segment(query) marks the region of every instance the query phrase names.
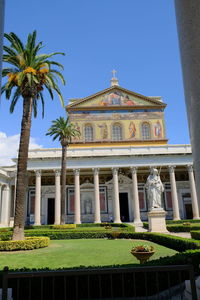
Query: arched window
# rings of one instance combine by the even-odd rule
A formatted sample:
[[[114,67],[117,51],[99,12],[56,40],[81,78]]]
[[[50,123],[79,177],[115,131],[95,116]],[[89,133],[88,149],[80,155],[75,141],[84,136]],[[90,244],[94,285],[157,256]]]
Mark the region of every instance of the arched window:
[[[142,135],[142,139],[147,140],[151,138],[150,127],[149,123],[145,122],[143,123],[142,124],[141,129]]]
[[[89,125],[85,125],[85,133],[84,131],[85,135],[85,141],[88,142],[93,141],[93,127],[92,126],[88,124]]]
[[[112,128],[112,138],[115,142],[116,141],[122,140],[122,128],[120,124],[114,124]]]

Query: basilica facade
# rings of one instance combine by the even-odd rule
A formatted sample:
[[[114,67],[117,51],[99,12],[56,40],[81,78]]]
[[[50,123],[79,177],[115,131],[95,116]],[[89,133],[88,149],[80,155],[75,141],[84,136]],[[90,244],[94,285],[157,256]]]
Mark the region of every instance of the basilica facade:
[[[191,149],[190,145],[169,145],[166,136],[164,110],[166,106],[161,97],[149,97],[130,91],[119,86],[117,78],[113,77],[109,88],[82,99],[72,99],[66,108],[70,120],[81,133],[80,137],[73,139],[67,151],[66,207],[66,223],[96,222],[97,223],[111,221],[118,223],[123,222],[132,222],[139,226],[147,217],[149,206],[147,199],[145,184],[151,167],[156,167],[164,187],[162,198],[162,206],[166,210],[168,219],[199,219],[199,214],[198,201],[197,201]],[[61,149],[38,149],[29,151],[27,181],[26,209],[25,220],[27,224],[60,224],[60,184],[61,162]],[[14,214],[15,202],[16,168],[17,159],[13,159],[13,166],[0,168],[0,226],[12,226]]]

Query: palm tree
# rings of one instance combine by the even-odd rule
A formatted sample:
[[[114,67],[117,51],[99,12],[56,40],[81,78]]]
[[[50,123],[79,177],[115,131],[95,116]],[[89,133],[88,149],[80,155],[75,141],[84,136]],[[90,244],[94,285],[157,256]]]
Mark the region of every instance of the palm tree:
[[[72,122],[71,124],[68,117],[67,119],[60,117],[53,121],[52,122],[52,126],[48,129],[48,133],[45,135],[48,135],[53,136],[53,140],[59,139],[60,142],[62,147],[62,152],[61,173],[61,224],[65,224],[66,199],[66,192],[65,188],[66,184],[66,164],[67,148],[73,137],[78,137],[80,136],[80,132],[75,126]]]
[[[23,100],[23,113],[21,125],[21,132],[18,158],[17,173],[16,196],[16,202],[13,235],[13,240],[20,240],[24,239],[24,230],[25,198],[27,171],[27,164],[32,114],[37,117],[37,105],[40,100],[42,104],[42,114],[44,117],[44,98],[42,92],[46,87],[52,100],[54,97],[53,92],[55,91],[58,95],[63,106],[64,106],[63,98],[59,88],[55,80],[59,77],[64,85],[65,81],[61,73],[52,66],[56,66],[63,69],[63,66],[57,62],[48,59],[57,54],[65,54],[57,52],[49,54],[39,54],[39,52],[42,47],[42,42],[36,43],[36,31],[28,35],[26,44],[23,44],[17,35],[12,32],[8,34],[3,34],[10,44],[11,45],[2,47],[4,50],[3,61],[10,66],[3,69],[2,74],[3,77],[7,76],[8,80],[1,88],[1,92],[5,93],[6,99],[11,99],[10,112],[13,112],[16,104],[22,96]]]

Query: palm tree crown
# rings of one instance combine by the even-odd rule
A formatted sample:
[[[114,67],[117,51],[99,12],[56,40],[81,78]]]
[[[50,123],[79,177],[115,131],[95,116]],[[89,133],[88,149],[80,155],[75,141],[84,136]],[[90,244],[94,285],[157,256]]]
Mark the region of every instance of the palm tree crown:
[[[67,119],[60,117],[53,121],[52,120],[52,125],[49,129],[47,135],[53,136],[53,140],[54,140],[58,139],[60,142],[62,146],[68,146],[71,141],[73,137],[76,137],[80,135],[79,129],[78,131],[72,122],[71,124],[68,117]]]
[[[62,117],[60,117],[55,120],[56,121],[52,121],[52,125],[49,129],[47,134],[45,135],[49,135],[52,136],[54,140],[58,139],[60,142],[62,146],[62,150],[61,169],[61,224],[65,224],[66,201],[66,165],[67,147],[71,141],[73,136],[74,137],[79,137],[80,135],[80,131],[76,129],[76,128],[73,123],[70,123],[69,118],[66,119]]]
[[[10,112],[13,112],[16,104],[20,96],[24,98],[32,97],[33,101],[33,108],[35,118],[37,113],[37,100],[42,100],[43,112],[44,115],[44,100],[42,92],[45,86],[49,93],[52,100],[54,98],[53,91],[57,93],[63,106],[64,106],[64,103],[62,95],[56,81],[59,76],[63,84],[66,84],[62,74],[58,70],[54,69],[54,65],[58,67],[62,70],[63,66],[59,63],[48,59],[57,54],[65,55],[64,53],[58,52],[47,54],[38,54],[42,47],[42,42],[36,43],[36,30],[33,33],[28,35],[27,43],[24,45],[16,34],[12,32],[9,34],[4,34],[5,38],[10,42],[10,46],[3,46],[4,52],[3,61],[11,66],[11,67],[3,69],[2,74],[3,77],[7,76],[9,78],[0,91],[5,94],[7,99],[10,99],[12,93],[12,100],[10,108]]]
[[[10,112],[13,112],[16,104],[22,95],[23,101],[23,112],[22,116],[20,140],[18,156],[16,192],[13,237],[14,240],[20,240],[24,239],[25,202],[26,194],[27,165],[32,113],[33,111],[35,118],[37,114],[37,106],[38,100],[41,100],[44,116],[44,100],[42,92],[45,87],[53,100],[53,92],[57,93],[63,106],[64,106],[63,98],[57,83],[57,78],[60,78],[63,84],[65,84],[65,80],[60,72],[53,67],[56,66],[63,69],[63,65],[49,59],[56,54],[60,54],[64,55],[64,53],[57,52],[49,54],[38,54],[42,47],[42,42],[36,43],[36,31],[28,35],[27,41],[25,46],[21,41],[17,35],[12,32],[4,35],[7,40],[10,44],[10,46],[3,46],[4,51],[3,60],[9,67],[4,68],[2,72],[3,77],[7,76],[7,82],[1,87],[1,93],[5,93],[7,99],[11,99]],[[35,224],[40,225],[40,208],[35,215]]]

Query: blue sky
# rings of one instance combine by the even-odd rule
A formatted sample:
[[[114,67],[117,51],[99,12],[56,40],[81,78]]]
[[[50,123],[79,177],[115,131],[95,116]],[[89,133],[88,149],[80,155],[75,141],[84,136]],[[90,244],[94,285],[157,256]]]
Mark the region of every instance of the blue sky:
[[[173,0],[162,1],[158,0],[61,0],[54,1],[40,0],[29,1],[25,0],[16,1],[6,0],[5,32],[14,31],[24,41],[28,33],[36,29],[38,33],[38,41],[43,41],[45,46],[43,50],[47,53],[58,51],[66,52],[66,57],[56,57],[65,67],[64,75],[67,82],[67,86],[60,86],[67,105],[68,98],[85,97],[110,86],[111,71],[114,67],[118,71],[117,76],[122,87],[148,96],[162,96],[167,105],[165,116],[166,120],[167,135],[170,144],[185,144],[189,143],[188,129],[185,108],[179,50]],[[56,96],[53,102],[45,94],[45,118],[41,119],[41,113],[39,112],[37,119],[33,119],[31,134],[35,143],[44,147],[56,147],[60,144],[51,141],[51,137],[44,136],[53,119],[65,114]],[[19,103],[13,115],[9,114],[9,102],[2,97],[0,107],[0,131],[7,137],[16,136],[20,131],[22,106],[22,102]]]

